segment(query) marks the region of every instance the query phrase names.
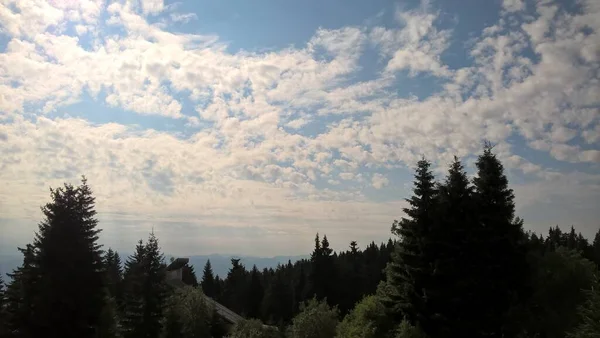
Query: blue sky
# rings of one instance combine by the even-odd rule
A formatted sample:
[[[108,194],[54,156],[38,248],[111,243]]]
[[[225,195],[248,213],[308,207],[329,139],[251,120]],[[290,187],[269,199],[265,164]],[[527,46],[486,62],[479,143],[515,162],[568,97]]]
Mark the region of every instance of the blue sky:
[[[391,222],[400,217],[411,188],[412,168],[422,154],[431,160],[440,180],[454,154],[462,158],[470,174],[483,140],[491,140],[506,169],[517,198],[517,214],[524,218],[527,229],[545,233],[551,225],[574,226],[589,238],[599,229],[600,173],[600,81],[600,6],[597,1],[454,0],[450,1],[185,1],[7,0],[0,3],[0,153],[0,253],[10,252],[30,241],[41,216],[38,208],[49,199],[48,187],[76,181],[84,173],[96,194],[103,244],[127,252],[154,228],[166,252],[174,254],[232,253],[264,256],[308,253],[315,232],[326,233],[336,250],[345,248],[352,239],[362,244],[388,239]]]

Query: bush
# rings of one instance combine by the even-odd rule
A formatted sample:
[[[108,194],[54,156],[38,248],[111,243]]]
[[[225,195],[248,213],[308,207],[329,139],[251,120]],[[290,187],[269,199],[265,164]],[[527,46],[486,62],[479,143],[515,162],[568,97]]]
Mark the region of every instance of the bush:
[[[427,338],[427,336],[423,333],[421,329],[412,325],[407,321],[403,320],[397,329],[395,338]]]
[[[580,322],[579,323],[572,332],[567,335],[568,338],[589,338],[600,337],[600,282],[596,282],[594,286],[592,286],[591,290],[586,290],[585,295],[586,293],[587,298],[584,304],[578,309],[578,314]]]
[[[325,301],[319,302],[314,298],[309,301],[301,305],[301,311],[294,319],[288,331],[288,336],[291,338],[332,338],[335,336],[338,323],[338,316],[339,314],[337,308],[330,308]]]
[[[527,303],[523,305],[525,309],[523,318],[525,323],[521,326],[531,335],[539,334],[548,338],[559,338],[564,337],[566,333],[574,328],[580,321],[577,312],[578,307],[584,303],[586,299],[585,290],[590,290],[594,280],[594,275],[598,273],[595,264],[584,258],[578,253],[561,247],[554,252],[549,252],[538,258],[534,263],[532,286],[533,294]]]
[[[167,307],[165,315],[165,321],[163,337],[168,338],[185,338],[206,337],[210,337],[210,328],[213,312],[213,308],[207,303],[204,295],[200,289],[187,286],[175,290],[167,302]]]
[[[362,299],[348,315],[347,314],[337,328],[337,337],[342,338],[376,338],[383,337],[389,328],[389,322],[385,313],[385,308],[376,296],[372,295]]]
[[[233,329],[230,336],[232,338],[279,338],[278,332],[276,329],[263,325],[261,321],[256,319],[250,319],[238,323]]]

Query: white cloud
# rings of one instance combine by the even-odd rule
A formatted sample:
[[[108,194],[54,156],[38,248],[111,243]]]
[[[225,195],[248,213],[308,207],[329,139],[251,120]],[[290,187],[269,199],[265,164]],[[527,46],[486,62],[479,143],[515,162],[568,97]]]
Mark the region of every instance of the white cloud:
[[[299,129],[311,121],[304,118],[299,118],[291,121],[286,124],[289,127],[293,129]]]
[[[161,12],[165,9],[164,2],[163,0],[140,0],[141,4],[142,10],[144,14],[150,14],[155,15]]]
[[[591,1],[583,2],[585,12],[566,14],[550,4],[538,3],[535,15],[520,27],[510,24],[507,16],[519,17],[526,10],[516,1],[506,2],[504,16],[467,47],[474,63],[464,68],[450,69],[441,56],[453,39],[451,31],[437,28],[438,13],[427,6],[414,10],[396,12],[400,27],[345,27],[319,30],[303,45],[265,52],[231,51],[214,35],[170,33],[169,27],[149,23],[130,3],[60,2],[23,1],[0,5],[0,28],[9,38],[6,50],[0,56],[0,182],[8,192],[19,191],[19,197],[0,193],[0,215],[11,218],[39,217],[37,206],[47,200],[47,186],[75,179],[81,172],[89,176],[97,194],[99,209],[104,215],[126,213],[127,221],[157,219],[167,222],[198,220],[215,225],[236,227],[251,224],[276,232],[294,228],[309,239],[315,227],[352,228],[356,232],[365,221],[384,225],[387,232],[390,219],[397,218],[398,204],[371,203],[354,184],[380,189],[390,183],[385,174],[375,173],[369,181],[366,171],[411,167],[423,154],[442,166],[456,155],[464,159],[480,151],[483,138],[498,143],[499,156],[509,169],[540,180],[565,179],[565,174],[548,172],[535,158],[525,158],[505,142],[512,136],[523,138],[528,146],[565,162],[599,163],[599,84],[595,77],[599,56],[600,8]],[[52,112],[62,116],[62,108],[79,100],[87,93],[99,104],[143,115],[157,115],[186,123],[185,135],[115,124],[94,125],[81,119],[43,117]],[[411,75],[431,74],[444,84],[440,90],[426,97],[405,97],[398,93],[395,73],[406,69]],[[364,82],[356,78],[368,40],[382,56],[385,69]],[[166,12],[174,23],[193,18],[167,12],[162,1],[141,3],[141,10],[146,16]],[[570,194],[583,189],[588,196],[598,196],[597,185],[587,186],[584,178],[555,186]],[[125,34],[104,36],[97,21],[104,10],[111,17],[106,24],[123,29]],[[525,192],[520,204],[535,205],[543,195]],[[73,23],[78,37],[65,34],[64,23]],[[196,111],[185,111],[183,100],[189,100]],[[531,47],[537,56],[530,58],[522,52]],[[83,39],[91,36],[90,46],[84,47]],[[321,188],[319,181],[336,187]]]
[[[371,40],[382,47],[383,56],[392,56],[387,64],[386,71],[392,72],[405,69],[413,76],[423,72],[428,72],[438,76],[450,76],[451,74],[447,66],[443,65],[440,58],[441,53],[448,47],[450,31],[446,30],[438,31],[434,24],[438,14],[430,12],[428,7],[424,4],[419,9],[410,11],[396,11],[397,20],[405,26],[400,29],[387,29],[377,26],[371,33]]]
[[[511,12],[516,12],[525,9],[525,2],[522,0],[503,0],[502,6],[506,11]]]
[[[182,23],[187,23],[193,20],[197,20],[198,19],[196,14],[194,13],[172,13],[171,12],[170,17],[173,22]]]
[[[389,183],[389,181],[384,175],[377,173],[373,175],[372,180],[372,186],[377,189],[380,189],[388,185]]]
[[[355,178],[355,175],[353,173],[347,172],[343,172],[338,175],[340,179],[345,180],[351,180]]]

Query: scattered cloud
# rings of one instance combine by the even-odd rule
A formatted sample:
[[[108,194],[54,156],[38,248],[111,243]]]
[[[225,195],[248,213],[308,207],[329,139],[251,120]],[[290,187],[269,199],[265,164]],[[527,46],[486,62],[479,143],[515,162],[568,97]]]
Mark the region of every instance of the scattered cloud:
[[[196,14],[194,13],[172,13],[171,12],[170,17],[173,22],[182,23],[187,23],[193,20],[197,20],[198,19]]]
[[[384,175],[377,173],[373,175],[372,180],[372,186],[377,189],[380,189],[388,185],[389,183],[389,181]]]
[[[452,27],[440,25],[440,14],[434,3],[425,2],[418,8],[395,11],[395,22],[374,25],[316,28],[311,38],[284,48],[259,51],[233,48],[214,34],[176,32],[174,23],[197,24],[197,13],[179,14],[161,1],[122,2],[25,0],[0,2],[0,33],[8,40],[0,55],[0,179],[0,219],[40,219],[38,206],[47,200],[47,188],[88,175],[95,191],[101,216],[113,222],[180,223],[199,226],[241,227],[249,225],[287,234],[289,242],[311,237],[320,227],[345,239],[351,235],[370,237],[387,236],[390,220],[397,218],[403,196],[383,195],[384,202],[372,202],[361,190],[369,185],[383,193],[395,173],[411,168],[422,155],[434,161],[437,172],[443,172],[455,154],[469,163],[485,139],[499,144],[496,149],[509,172],[525,182],[515,185],[521,211],[575,195],[598,199],[600,112],[598,72],[600,59],[600,8],[594,0],[580,1],[581,10],[572,13],[550,0],[526,6],[523,1],[503,1],[499,22],[481,30],[470,41],[464,66],[448,66],[445,53],[460,41]],[[398,90],[434,78],[438,83],[425,96]],[[9,229],[29,238],[32,230]],[[364,75],[369,65],[380,65],[372,74]],[[597,215],[595,208],[587,208],[586,215]],[[376,225],[371,230],[361,230],[366,223]],[[367,59],[371,48],[378,57]],[[108,110],[118,111],[116,119]]]

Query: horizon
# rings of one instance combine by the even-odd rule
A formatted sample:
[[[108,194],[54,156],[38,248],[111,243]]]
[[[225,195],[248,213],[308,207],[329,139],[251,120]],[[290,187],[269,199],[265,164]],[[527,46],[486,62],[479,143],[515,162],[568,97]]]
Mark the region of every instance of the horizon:
[[[242,256],[266,258],[304,255],[312,251],[315,234],[326,235],[335,251],[345,250],[353,239],[363,249],[369,242],[387,242],[393,220],[401,218],[412,188],[413,167],[422,155],[430,159],[437,180],[441,182],[454,155],[459,156],[471,178],[485,139],[492,142],[515,194],[516,216],[523,217],[525,229],[546,236],[549,227],[574,228],[590,240],[600,226],[600,81],[600,5],[598,1],[460,0],[291,2],[265,1],[261,3],[196,1],[29,0],[0,3],[0,212],[0,255],[18,253],[17,248],[31,242],[42,216],[40,206],[50,201],[48,187],[58,188],[65,182],[77,185],[85,174],[96,199],[101,244],[120,252],[133,251],[136,242],[154,231],[164,252],[177,257],[196,251],[195,256],[238,252]]]

